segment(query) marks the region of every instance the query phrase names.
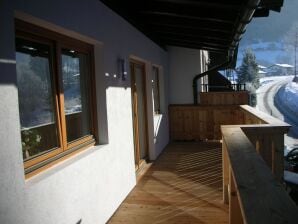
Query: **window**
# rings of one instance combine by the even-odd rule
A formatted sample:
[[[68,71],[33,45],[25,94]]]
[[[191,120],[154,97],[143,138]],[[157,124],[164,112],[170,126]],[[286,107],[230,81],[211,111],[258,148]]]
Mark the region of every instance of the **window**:
[[[159,68],[155,66],[153,66],[152,77],[152,95],[153,101],[154,113],[156,114],[160,114],[160,100],[159,83]]]
[[[21,128],[22,149],[25,169],[26,174],[41,167],[63,156],[71,153],[83,147],[87,147],[95,144],[96,128],[96,118],[94,92],[94,77],[92,73],[93,47],[87,44],[35,26],[16,20],[16,60],[17,80],[19,100],[19,109]]]

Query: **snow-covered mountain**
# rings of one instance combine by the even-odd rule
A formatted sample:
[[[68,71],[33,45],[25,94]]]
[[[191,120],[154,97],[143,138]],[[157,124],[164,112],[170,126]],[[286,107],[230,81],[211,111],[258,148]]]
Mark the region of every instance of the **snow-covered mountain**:
[[[240,43],[237,64],[238,67],[241,64],[243,53],[246,48],[250,48],[254,51],[258,63],[265,66],[269,66],[276,63],[281,63],[294,64],[294,45],[295,35],[298,30],[298,13],[297,15],[298,1],[296,0],[286,0],[282,8],[280,13],[275,12],[271,11],[269,17],[261,18],[255,18],[248,26],[243,38]]]

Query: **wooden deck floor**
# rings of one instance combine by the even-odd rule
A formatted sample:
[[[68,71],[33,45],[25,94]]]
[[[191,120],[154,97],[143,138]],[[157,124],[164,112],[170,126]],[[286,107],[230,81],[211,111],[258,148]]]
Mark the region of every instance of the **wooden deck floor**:
[[[221,145],[218,143],[171,143],[149,169],[140,180],[133,190],[121,205],[109,222],[111,224],[125,223],[132,224],[136,223],[140,224],[155,223],[175,223],[184,224],[194,223],[198,224],[203,223],[214,223],[219,224],[224,223],[228,223],[228,206],[222,203],[222,176],[221,153]]]

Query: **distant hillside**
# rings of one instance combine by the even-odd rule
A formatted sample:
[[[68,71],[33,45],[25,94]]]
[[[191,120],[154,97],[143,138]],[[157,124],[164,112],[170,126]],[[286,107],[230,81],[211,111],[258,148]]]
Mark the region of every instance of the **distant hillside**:
[[[295,30],[294,27],[298,25],[298,0],[285,0],[282,8],[280,13],[275,12],[271,11],[269,17],[261,18],[254,18],[252,22],[248,26],[243,38],[240,43],[238,56],[238,60],[237,64],[239,65],[242,60],[242,56],[245,48],[252,48],[256,55],[257,61],[261,64],[267,65],[275,63],[286,63],[293,64],[293,51],[286,52],[285,49],[288,46],[285,43],[286,36],[289,35],[290,30]]]

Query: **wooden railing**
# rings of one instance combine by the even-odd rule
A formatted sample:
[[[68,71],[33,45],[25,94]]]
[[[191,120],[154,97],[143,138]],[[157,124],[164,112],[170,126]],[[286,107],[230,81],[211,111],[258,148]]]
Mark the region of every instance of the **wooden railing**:
[[[222,148],[223,158],[223,199],[225,203],[229,203],[229,223],[234,224],[238,224],[245,223],[249,224],[278,223],[297,223],[298,217],[298,211],[297,207],[288,195],[281,184],[272,173],[246,134],[246,129],[256,129],[256,127],[228,126],[222,126],[223,140]],[[268,126],[271,124],[263,124]]]
[[[288,132],[290,126],[289,125],[251,107],[246,105],[208,106],[178,105],[173,105],[169,107],[170,115],[170,135],[172,140],[220,140],[222,136],[220,128],[223,125],[240,125],[248,138],[252,143],[258,152],[263,158],[279,180],[282,181],[283,177],[283,160],[284,134]]]
[[[229,105],[231,106],[205,106],[183,105],[172,105],[169,107],[170,119],[170,132],[171,140],[175,141],[176,140],[180,141],[185,140],[187,141],[192,140],[207,140],[221,139],[220,125],[227,124],[241,124],[243,119],[243,113],[239,110],[239,106]]]
[[[219,86],[206,84],[201,84],[203,92],[209,92],[211,88],[212,89],[220,89],[224,91],[245,91],[246,89],[246,84],[233,84],[222,86],[224,85]]]
[[[249,102],[249,95],[247,91],[234,91],[230,92],[200,92],[198,97],[200,102],[200,105],[237,105],[248,104]]]
[[[284,151],[284,135],[288,132],[290,127],[288,124],[281,121],[271,116],[266,114],[246,105],[243,105],[239,107],[244,113],[244,123],[247,124],[241,126],[243,131],[247,137],[253,145],[258,153],[259,153],[275,175],[277,179],[281,182],[283,181],[283,177],[284,163],[283,159]]]
[[[229,203],[230,215],[230,223],[234,223],[238,224],[243,223],[253,224],[262,223],[297,223],[298,217],[298,211],[296,206],[286,193],[282,185],[283,179],[283,166],[284,134],[288,132],[290,126],[283,122],[257,110],[247,105],[228,105],[224,106],[220,105],[199,106],[189,105],[173,105],[169,107],[170,115],[170,130],[172,140],[187,140],[222,139],[223,167],[223,199],[225,203]]]

